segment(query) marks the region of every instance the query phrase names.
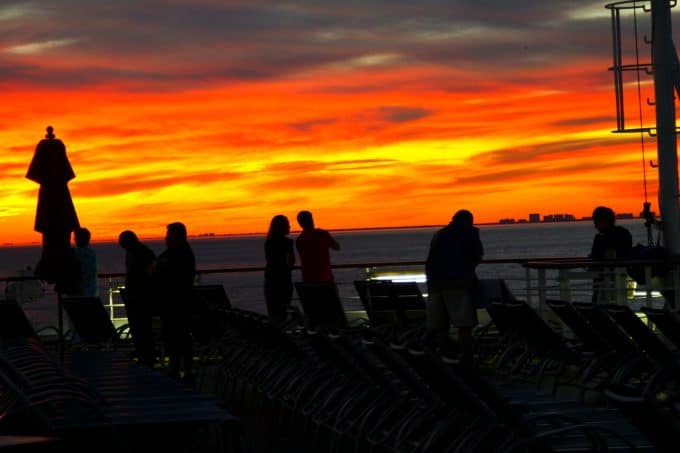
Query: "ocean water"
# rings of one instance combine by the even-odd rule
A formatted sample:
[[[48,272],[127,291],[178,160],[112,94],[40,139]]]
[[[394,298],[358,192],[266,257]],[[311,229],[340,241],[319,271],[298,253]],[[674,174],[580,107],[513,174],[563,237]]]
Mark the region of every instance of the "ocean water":
[[[336,269],[334,273],[346,308],[360,308],[352,282],[366,277],[366,263],[385,262],[425,261],[430,240],[436,228],[347,231],[332,232],[342,247],[340,251],[331,253],[333,264],[358,264],[356,269]],[[500,225],[481,225],[480,234],[485,250],[485,259],[506,259],[564,257],[585,257],[589,252],[595,231],[591,222],[565,222],[559,223]],[[197,261],[198,270],[204,270],[264,266],[264,235],[190,238]],[[206,284],[219,283],[224,285],[233,305],[265,312],[262,290],[262,272],[240,272],[203,275],[199,281]],[[0,247],[0,276],[18,275],[19,271],[35,264],[40,254],[39,246]],[[116,273],[124,271],[124,252],[117,244],[110,242],[96,242],[92,246],[97,254],[100,273]],[[482,264],[478,270],[481,278],[504,278],[519,290],[526,273],[519,264]],[[618,222],[632,232],[634,242],[646,243],[646,232],[642,220],[626,220]],[[165,248],[162,240],[146,242],[157,254]],[[101,280],[100,295],[104,298],[108,297],[108,281]],[[422,266],[409,266],[409,270],[422,273]],[[299,279],[296,271],[294,278]]]

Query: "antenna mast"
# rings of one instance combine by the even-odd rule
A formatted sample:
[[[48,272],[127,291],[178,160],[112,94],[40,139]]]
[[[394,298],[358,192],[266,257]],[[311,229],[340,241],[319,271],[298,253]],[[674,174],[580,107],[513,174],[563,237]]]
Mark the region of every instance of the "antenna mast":
[[[680,256],[680,220],[678,183],[677,134],[675,111],[674,88],[680,96],[680,66],[672,38],[671,15],[671,7],[675,6],[678,0],[627,0],[607,4],[606,8],[610,9],[612,19],[613,55],[614,65],[610,68],[613,72],[616,98],[617,128],[614,132],[624,132],[647,133],[656,137],[657,145],[657,163],[659,178],[659,205],[663,224],[663,241],[671,256]],[[653,75],[654,85],[655,126],[645,127],[641,124],[639,128],[630,128],[625,125],[624,86],[623,74],[627,71],[635,71]],[[621,31],[621,16],[623,11],[633,11],[634,15],[638,9],[651,14],[652,30],[652,57],[649,63],[624,64],[623,59]]]
[[[678,183],[676,125],[674,94],[674,84],[679,75],[677,57],[672,39],[671,16],[669,0],[651,0],[652,24],[653,28],[652,59],[654,78],[656,109],[657,146],[659,181],[659,205],[663,222],[664,242],[671,255],[680,255],[680,216],[678,210]]]

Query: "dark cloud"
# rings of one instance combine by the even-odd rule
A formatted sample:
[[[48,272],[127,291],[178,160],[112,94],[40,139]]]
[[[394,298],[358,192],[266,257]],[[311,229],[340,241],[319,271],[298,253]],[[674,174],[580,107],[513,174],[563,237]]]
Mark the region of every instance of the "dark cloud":
[[[432,114],[430,110],[422,108],[401,107],[395,106],[390,106],[386,107],[380,107],[378,110],[378,115],[388,122],[399,123],[407,122],[417,120],[428,116]]]
[[[200,1],[122,0],[115,2],[99,2],[88,0],[36,0],[31,2],[13,2],[0,6],[0,18],[13,8],[13,18],[2,21],[0,36],[0,81],[25,80],[48,85],[76,86],[114,80],[148,89],[177,89],[232,80],[256,80],[276,78],[334,64],[347,67],[371,65],[406,66],[427,62],[449,67],[483,71],[493,67],[500,78],[524,72],[527,67],[542,67],[553,64],[566,65],[575,58],[610,59],[609,20],[607,16],[576,15],[574,11],[585,8],[584,2],[534,0],[518,5],[505,0],[483,1],[421,0],[417,2],[403,0],[345,1],[324,0],[288,1]],[[46,42],[59,43],[37,55],[21,55],[6,52],[18,46]],[[371,57],[393,55],[386,63]],[[49,65],[48,55],[60,64]]]
[[[548,159],[569,159],[572,152],[574,153],[589,149],[594,151],[587,157],[594,157],[598,155],[605,156],[610,155],[615,148],[621,145],[621,142],[614,142],[607,136],[598,139],[580,140],[566,140],[523,147],[496,150],[479,154],[475,158],[476,165],[486,165],[484,166],[511,164],[529,164],[544,161]],[[627,141],[632,144],[636,139],[632,138]]]
[[[334,118],[318,118],[305,121],[293,123],[289,124],[289,127],[297,131],[302,132],[306,132],[319,126],[329,125],[334,123],[338,120]]]
[[[616,123],[616,118],[614,114],[609,116],[591,117],[571,118],[558,121],[552,123],[552,125],[559,127],[566,126],[588,126],[596,124],[600,124],[604,123],[614,126]]]

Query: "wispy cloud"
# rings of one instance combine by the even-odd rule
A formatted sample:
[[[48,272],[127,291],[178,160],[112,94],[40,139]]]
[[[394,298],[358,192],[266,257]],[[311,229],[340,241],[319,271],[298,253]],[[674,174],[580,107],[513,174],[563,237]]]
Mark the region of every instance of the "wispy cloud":
[[[16,45],[5,48],[6,53],[17,55],[32,55],[44,53],[56,49],[72,45],[80,41],[80,39],[74,38],[64,38],[62,39],[50,40]]]
[[[40,16],[40,10],[33,5],[29,4],[21,4],[18,3],[5,5],[0,6],[0,22],[8,21],[14,21],[22,18]]]

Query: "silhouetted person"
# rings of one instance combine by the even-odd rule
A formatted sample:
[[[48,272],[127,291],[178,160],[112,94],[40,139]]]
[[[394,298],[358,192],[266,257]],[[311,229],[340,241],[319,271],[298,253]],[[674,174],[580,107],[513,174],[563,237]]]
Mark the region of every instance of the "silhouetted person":
[[[331,282],[334,280],[331,268],[329,249],[337,250],[341,249],[338,242],[332,237],[328,231],[315,227],[314,222],[311,212],[307,211],[300,211],[297,216],[297,221],[303,230],[296,240],[296,246],[300,259],[300,263],[303,282]]]
[[[271,322],[278,325],[285,321],[287,310],[290,306],[293,292],[292,273],[292,268],[295,262],[295,258],[293,246],[293,240],[287,237],[290,232],[290,225],[287,217],[283,215],[277,215],[272,218],[264,248],[266,261],[264,288],[267,308]]]
[[[126,292],[125,307],[136,355],[140,362],[151,367],[155,361],[155,353],[153,341],[152,322],[152,302],[153,298],[151,274],[151,268],[155,259],[155,254],[151,249],[141,243],[134,232],[127,230],[119,234],[119,245],[126,251],[125,262],[126,273],[125,280],[125,288]]]
[[[85,297],[95,297],[99,295],[98,288],[98,269],[96,253],[90,246],[91,232],[85,228],[77,228],[74,232],[74,240],[75,244],[74,251],[79,267],[79,276],[76,282],[76,290],[73,295]]]
[[[448,225],[436,232],[432,239],[426,263],[426,270],[428,293],[426,312],[427,328],[439,346],[442,355],[450,355],[453,347],[449,332],[450,326],[457,327],[462,363],[467,366],[473,365],[473,349],[472,330],[477,323],[476,305],[473,299],[473,292],[476,282],[476,268],[483,258],[483,248],[478,229],[473,226],[473,214],[466,210],[458,210]]]
[[[624,260],[630,258],[632,249],[632,237],[629,231],[625,228],[615,224],[616,220],[614,211],[609,207],[599,206],[594,209],[592,216],[594,225],[598,232],[594,238],[590,255],[590,258],[597,261],[608,260]],[[609,270],[605,270],[594,278],[593,298],[593,302],[599,302],[608,303],[615,294],[612,290],[613,288],[613,268],[609,268]]]
[[[167,249],[159,255],[152,268],[156,287],[156,293],[161,311],[162,333],[166,354],[169,358],[168,371],[169,376],[179,380],[181,367],[184,371],[183,382],[190,384],[194,382],[192,341],[190,321],[192,317],[192,297],[193,285],[196,271],[194,254],[187,240],[187,231],[184,224],[177,222],[167,225],[166,243]]]
[[[76,263],[70,245],[71,232],[80,226],[67,184],[75,175],[66,154],[66,149],[61,140],[55,138],[52,127],[48,125],[46,137],[38,143],[27,173],[26,177],[40,185],[34,229],[42,234],[42,255],[35,269],[35,276],[50,283],[55,283],[55,289],[59,292],[73,292],[77,275]]]

